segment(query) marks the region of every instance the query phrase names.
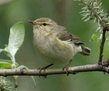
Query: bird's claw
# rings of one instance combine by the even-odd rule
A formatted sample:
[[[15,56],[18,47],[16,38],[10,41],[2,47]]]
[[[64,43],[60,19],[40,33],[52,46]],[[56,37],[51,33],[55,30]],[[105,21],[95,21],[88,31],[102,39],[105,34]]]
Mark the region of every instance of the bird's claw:
[[[44,68],[38,68],[39,72],[39,79],[41,75],[41,71],[44,70],[45,72],[46,67],[42,67]],[[43,75],[44,78],[48,77],[46,76],[48,75]]]
[[[69,74],[68,70],[69,66],[65,66],[67,67],[63,67],[62,70],[63,72],[65,68],[67,76],[69,75]]]
[[[42,70],[46,71],[44,70],[53,65],[53,63],[52,63],[42,68],[38,68],[39,72],[39,77],[41,76],[41,72]],[[46,76],[48,75],[43,75],[44,78],[48,77]]]

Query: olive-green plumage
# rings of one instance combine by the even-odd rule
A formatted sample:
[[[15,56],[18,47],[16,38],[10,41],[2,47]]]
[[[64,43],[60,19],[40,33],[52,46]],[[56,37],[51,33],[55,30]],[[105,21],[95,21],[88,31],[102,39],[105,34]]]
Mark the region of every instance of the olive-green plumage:
[[[57,35],[58,38],[63,41],[69,40],[69,39],[74,42],[75,45],[83,45],[84,43],[80,41],[78,37],[74,35],[67,31],[65,27],[61,26],[59,26],[59,30],[60,28],[59,32],[60,31]]]
[[[84,55],[90,55],[90,49],[86,47],[81,46],[84,44],[84,43],[80,41],[78,37],[67,31],[68,30],[64,27],[59,25],[55,22],[49,18],[40,18],[34,21],[35,22],[30,21],[33,25],[34,41],[34,43],[36,50],[43,59],[51,63],[55,64],[68,63],[73,57],[77,52],[79,52]]]

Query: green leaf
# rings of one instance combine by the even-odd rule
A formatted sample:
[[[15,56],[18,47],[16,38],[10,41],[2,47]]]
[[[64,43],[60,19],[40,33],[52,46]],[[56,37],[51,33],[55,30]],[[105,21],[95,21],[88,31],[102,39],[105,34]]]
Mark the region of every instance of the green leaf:
[[[22,44],[24,40],[24,36],[25,32],[24,29],[25,31],[23,22],[19,22],[17,23],[10,28],[10,31],[9,42],[7,46],[4,50],[5,50],[6,55],[10,57],[15,64],[15,55],[17,51],[20,47]],[[6,52],[7,52],[7,53],[6,54]]]
[[[34,88],[36,88],[36,84],[35,80],[33,76],[31,76],[32,82],[33,80]],[[29,68],[23,65],[21,65],[17,68],[23,68],[27,69]]]
[[[8,57],[12,58],[12,54],[11,56],[10,52],[8,52],[5,48],[3,51]]]
[[[0,68],[13,68],[10,66],[14,63],[10,60],[8,60],[0,59]],[[16,67],[18,67],[18,63],[15,63]]]
[[[91,38],[91,41],[98,42],[98,36],[94,34],[93,34]]]

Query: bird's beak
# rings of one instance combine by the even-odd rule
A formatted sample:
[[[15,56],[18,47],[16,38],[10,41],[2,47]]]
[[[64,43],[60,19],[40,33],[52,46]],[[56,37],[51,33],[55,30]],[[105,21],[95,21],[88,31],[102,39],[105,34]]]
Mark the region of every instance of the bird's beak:
[[[34,25],[36,25],[36,22],[29,20],[28,21]]]

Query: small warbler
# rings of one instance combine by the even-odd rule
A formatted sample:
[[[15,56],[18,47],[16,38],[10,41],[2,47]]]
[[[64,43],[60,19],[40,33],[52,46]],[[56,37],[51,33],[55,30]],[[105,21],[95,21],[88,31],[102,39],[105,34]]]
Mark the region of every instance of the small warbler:
[[[51,63],[51,64],[47,66],[42,68],[42,69],[40,70],[45,69],[49,67],[54,64],[58,64],[67,63],[67,66],[63,67],[63,71],[65,67],[67,72],[68,71],[68,67],[69,67],[72,60],[72,59],[77,52],[79,52],[84,55],[90,55],[90,49],[91,48],[80,46],[84,44],[84,43],[80,41],[78,37],[74,35],[67,31],[68,30],[64,27],[59,25],[51,19],[49,18],[40,18],[38,19],[34,20],[36,21],[30,21],[29,19],[29,22],[33,24],[33,29],[34,37],[33,42],[36,50],[39,55],[45,60],[50,63]]]

